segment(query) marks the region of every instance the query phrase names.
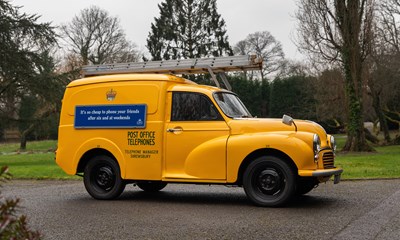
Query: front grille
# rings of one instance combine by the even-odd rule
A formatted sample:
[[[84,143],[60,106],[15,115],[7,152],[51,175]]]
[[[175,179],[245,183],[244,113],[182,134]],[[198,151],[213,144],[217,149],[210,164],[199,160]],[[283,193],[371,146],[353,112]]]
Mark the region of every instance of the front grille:
[[[334,168],[334,153],[332,152],[327,152],[323,154],[323,161],[324,169]]]

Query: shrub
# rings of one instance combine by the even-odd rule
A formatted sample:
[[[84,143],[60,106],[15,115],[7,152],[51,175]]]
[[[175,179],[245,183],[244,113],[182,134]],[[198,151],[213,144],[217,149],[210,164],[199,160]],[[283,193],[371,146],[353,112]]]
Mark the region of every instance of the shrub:
[[[0,239],[3,240],[10,239],[14,240],[31,239],[41,239],[41,236],[39,232],[30,230],[27,224],[26,216],[22,215],[19,216],[17,212],[20,199],[6,199],[2,196],[0,191]],[[11,175],[8,171],[8,166],[3,166],[0,170],[0,188],[2,183],[3,183],[11,179]]]

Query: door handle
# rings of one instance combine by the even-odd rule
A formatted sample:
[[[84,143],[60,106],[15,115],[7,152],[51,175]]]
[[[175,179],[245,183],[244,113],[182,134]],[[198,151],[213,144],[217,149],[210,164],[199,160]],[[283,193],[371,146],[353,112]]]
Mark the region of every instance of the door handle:
[[[168,127],[167,132],[175,133],[179,133],[183,131],[184,130],[180,127],[176,127],[174,128],[169,128]]]

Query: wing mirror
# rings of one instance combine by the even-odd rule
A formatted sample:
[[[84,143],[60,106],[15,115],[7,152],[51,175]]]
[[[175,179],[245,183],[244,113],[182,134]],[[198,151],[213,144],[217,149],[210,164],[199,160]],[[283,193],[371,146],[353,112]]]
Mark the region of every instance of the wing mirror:
[[[283,123],[289,126],[292,126],[292,123],[295,127],[295,131],[297,132],[297,127],[295,123],[293,118],[287,115],[283,115],[282,119],[282,123]]]

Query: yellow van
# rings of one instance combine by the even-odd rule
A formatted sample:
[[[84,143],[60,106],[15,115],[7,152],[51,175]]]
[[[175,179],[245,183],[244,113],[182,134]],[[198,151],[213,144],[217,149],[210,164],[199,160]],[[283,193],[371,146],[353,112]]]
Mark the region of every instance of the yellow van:
[[[269,119],[253,118],[235,93],[219,87],[200,85],[186,79],[169,74],[125,73],[119,74],[114,65],[104,72],[96,66],[97,75],[73,81],[66,87],[60,118],[58,148],[56,154],[56,162],[67,174],[83,176],[85,186],[89,194],[96,199],[114,199],[122,193],[126,184],[133,183],[143,190],[152,192],[161,190],[169,183],[221,184],[243,187],[249,199],[258,206],[279,206],[285,204],[292,196],[309,192],[321,182],[326,182],[334,175],[334,183],[338,183],[343,170],[334,166],[335,151],[336,147],[333,136],[328,135],[320,125],[310,121],[294,120],[286,115],[281,119]]]

